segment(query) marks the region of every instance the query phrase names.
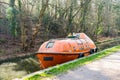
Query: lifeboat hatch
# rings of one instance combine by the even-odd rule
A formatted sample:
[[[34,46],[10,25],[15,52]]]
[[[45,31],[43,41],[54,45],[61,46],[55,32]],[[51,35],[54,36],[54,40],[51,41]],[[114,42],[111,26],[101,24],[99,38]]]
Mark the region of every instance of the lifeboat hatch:
[[[44,59],[43,57],[44,61],[53,61],[53,57],[44,57]]]

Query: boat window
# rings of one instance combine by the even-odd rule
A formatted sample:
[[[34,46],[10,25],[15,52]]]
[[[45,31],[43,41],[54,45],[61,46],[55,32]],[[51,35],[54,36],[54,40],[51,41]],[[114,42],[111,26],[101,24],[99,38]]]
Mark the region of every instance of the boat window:
[[[46,46],[46,48],[52,48],[54,44],[54,42],[48,42]]]
[[[67,38],[77,38],[77,36],[67,36]]]

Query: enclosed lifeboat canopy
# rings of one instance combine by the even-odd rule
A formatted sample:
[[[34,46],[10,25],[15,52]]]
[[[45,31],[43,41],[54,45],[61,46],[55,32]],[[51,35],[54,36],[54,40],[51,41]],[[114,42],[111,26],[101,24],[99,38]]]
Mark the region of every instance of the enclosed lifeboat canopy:
[[[68,38],[64,38],[52,39],[43,43],[39,49],[37,53],[37,57],[38,57],[41,64],[42,69],[43,68],[47,68],[47,67],[62,63],[68,61],[73,60],[77,58],[85,56],[86,53],[90,53],[91,54],[97,51],[97,49],[93,41],[84,33],[73,33],[73,35],[71,36],[66,37]]]
[[[53,52],[57,53],[64,52],[76,52],[83,51],[84,52],[88,49],[96,49],[96,47],[93,41],[84,33],[74,33],[73,36],[69,36],[66,38],[64,38],[52,39],[42,44],[38,51],[38,52],[42,52],[42,53],[46,52],[50,53],[50,52],[54,53]]]

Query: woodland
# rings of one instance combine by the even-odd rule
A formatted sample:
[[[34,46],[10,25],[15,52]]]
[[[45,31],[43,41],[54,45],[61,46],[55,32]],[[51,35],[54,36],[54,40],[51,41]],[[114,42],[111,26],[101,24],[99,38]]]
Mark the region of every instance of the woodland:
[[[21,77],[34,72],[40,70],[40,64],[34,54],[39,48],[42,43],[50,39],[60,38],[64,38],[69,35],[73,33],[79,33],[83,32],[91,38],[95,43],[98,48],[99,51],[115,46],[120,45],[120,0],[0,0],[0,80],[10,80],[14,78]],[[65,69],[62,70],[66,70],[66,67]]]
[[[0,55],[4,58],[8,56],[12,56],[24,55],[32,53],[38,50],[39,46],[45,41],[54,38],[63,38],[67,36],[68,34],[84,32],[85,33],[95,42],[97,42],[105,40],[114,38],[114,39],[120,36],[120,0],[0,0]]]

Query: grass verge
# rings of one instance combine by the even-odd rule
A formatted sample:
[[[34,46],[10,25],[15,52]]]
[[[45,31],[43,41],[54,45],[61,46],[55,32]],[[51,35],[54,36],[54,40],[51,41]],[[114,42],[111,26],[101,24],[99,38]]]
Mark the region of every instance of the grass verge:
[[[80,66],[87,64],[91,62],[99,59],[113,53],[114,52],[119,51],[120,49],[120,45],[118,46],[117,46],[107,49],[104,50],[90,56],[78,59],[77,60],[70,63],[64,64],[62,66],[58,65],[55,67],[49,70],[43,72],[39,74],[40,73],[31,76],[23,79],[24,80],[45,80],[43,78],[49,77],[53,77],[52,76],[66,72],[70,69],[73,69]]]
[[[95,42],[95,44],[98,44],[96,45],[101,44],[103,43],[103,44],[107,42],[119,41],[120,39],[120,37],[116,38],[115,38],[107,40],[100,42]]]

